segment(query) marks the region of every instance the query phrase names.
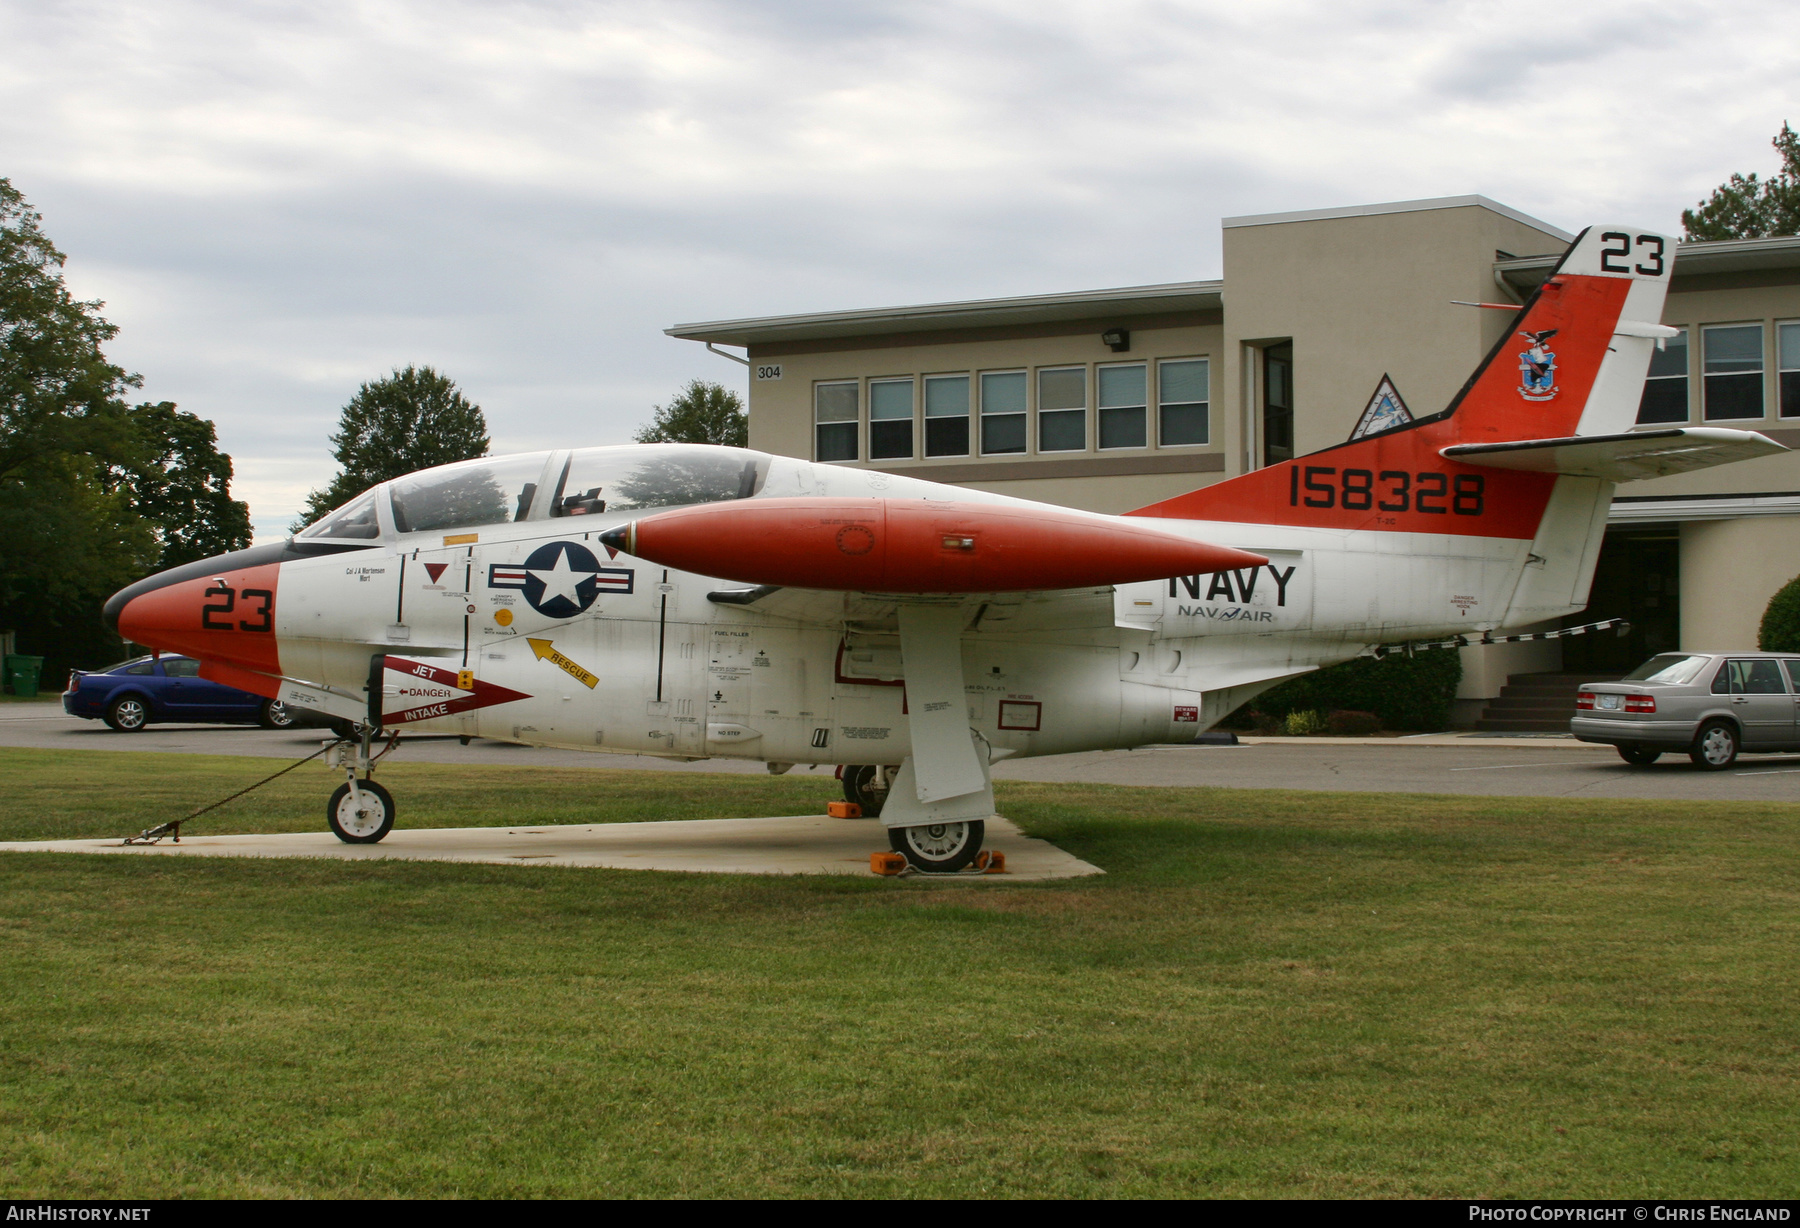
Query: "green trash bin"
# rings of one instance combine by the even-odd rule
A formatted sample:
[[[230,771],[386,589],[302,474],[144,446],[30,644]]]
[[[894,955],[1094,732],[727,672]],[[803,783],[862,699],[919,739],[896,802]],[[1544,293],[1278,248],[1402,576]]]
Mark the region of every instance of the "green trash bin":
[[[38,696],[40,676],[44,657],[18,654],[9,654],[4,657],[3,670],[6,689],[17,697],[32,698]]]

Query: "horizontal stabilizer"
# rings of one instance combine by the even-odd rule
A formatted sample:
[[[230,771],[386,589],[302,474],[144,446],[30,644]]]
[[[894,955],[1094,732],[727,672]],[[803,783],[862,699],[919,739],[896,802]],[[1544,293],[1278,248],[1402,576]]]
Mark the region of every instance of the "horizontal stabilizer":
[[[1513,470],[1598,478],[1615,483],[1666,476],[1787,451],[1782,445],[1759,433],[1717,428],[1674,428],[1619,434],[1448,446],[1439,450],[1445,458],[1472,465]]]

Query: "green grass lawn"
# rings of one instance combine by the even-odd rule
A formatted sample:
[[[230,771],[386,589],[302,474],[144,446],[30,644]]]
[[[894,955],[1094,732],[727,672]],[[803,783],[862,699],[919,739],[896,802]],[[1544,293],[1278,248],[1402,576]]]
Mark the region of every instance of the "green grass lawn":
[[[1787,1197],[1799,1186],[1800,806],[1000,784],[1000,807],[1027,829],[1109,870],[1104,878],[1049,884],[948,885],[860,878],[770,878],[474,865],[0,855],[0,1196],[1131,1195]],[[834,794],[829,778],[400,765],[383,771],[406,826],[812,813]],[[133,753],[0,751],[0,839],[119,834],[177,814],[274,770],[275,762]],[[319,830],[333,776],[310,765],[208,819],[195,832]]]

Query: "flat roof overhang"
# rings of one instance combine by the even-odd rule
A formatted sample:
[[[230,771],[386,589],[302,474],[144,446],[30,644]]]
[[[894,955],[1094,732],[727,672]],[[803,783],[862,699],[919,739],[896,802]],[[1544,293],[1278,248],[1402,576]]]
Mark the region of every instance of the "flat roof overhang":
[[[1215,280],[883,308],[681,324],[664,330],[667,335],[680,339],[744,347],[796,341],[968,329],[979,329],[1104,319],[1128,326],[1133,317],[1222,310],[1224,282]]]
[[[1224,287],[1222,279],[883,308],[799,314],[679,324],[663,331],[677,339],[743,347],[807,341],[1104,320],[1128,326],[1134,317],[1223,310]],[[1773,238],[1678,244],[1674,272],[1676,278],[1800,269],[1800,237]],[[1537,289],[1553,272],[1560,253],[1495,261],[1496,276],[1523,299]]]
[[[1677,244],[1672,277],[1679,278],[1800,268],[1800,236]],[[1542,255],[1495,262],[1496,275],[1522,296],[1530,294],[1547,281],[1561,255]]]

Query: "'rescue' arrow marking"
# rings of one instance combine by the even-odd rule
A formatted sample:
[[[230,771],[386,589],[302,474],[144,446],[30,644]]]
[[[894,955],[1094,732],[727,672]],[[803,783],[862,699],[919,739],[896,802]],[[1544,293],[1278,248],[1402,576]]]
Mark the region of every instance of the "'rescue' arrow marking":
[[[528,638],[527,642],[537,659],[550,661],[591,690],[597,686],[598,677],[553,648],[553,641],[544,639]]]

